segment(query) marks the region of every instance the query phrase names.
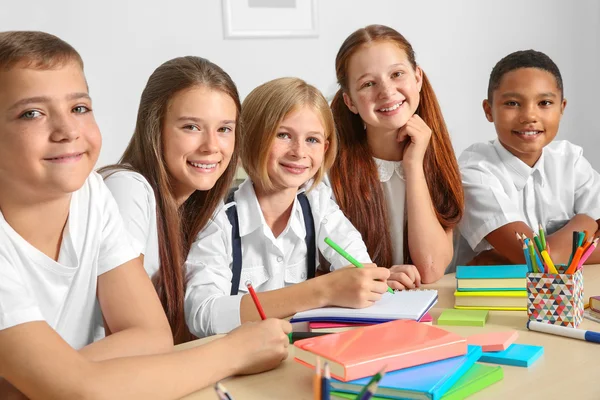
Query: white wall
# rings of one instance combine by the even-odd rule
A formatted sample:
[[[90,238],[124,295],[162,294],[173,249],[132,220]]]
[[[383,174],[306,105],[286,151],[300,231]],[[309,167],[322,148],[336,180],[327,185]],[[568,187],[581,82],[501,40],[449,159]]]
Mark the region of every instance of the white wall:
[[[243,97],[255,86],[277,76],[298,76],[316,85],[328,96],[335,91],[334,58],[345,37],[357,28],[374,23],[392,26],[406,36],[417,52],[417,60],[429,76],[436,91],[452,135],[455,150],[459,153],[471,143],[494,138],[493,126],[486,121],[481,110],[481,102],[486,94],[488,77],[493,66],[501,57],[515,50],[533,48],[545,52],[555,60],[563,75],[568,106],[562,122],[560,136],[585,147],[586,154],[596,169],[600,170],[600,159],[592,158],[600,142],[600,121],[596,95],[600,92],[600,2],[593,0],[566,1],[562,0],[513,0],[493,1],[467,0],[318,0],[320,37],[312,39],[276,39],[224,40],[223,35],[220,0],[152,0],[108,1],[40,0],[18,1],[0,0],[0,30],[31,29],[48,31],[70,42],[83,55],[97,119],[105,138],[99,166],[116,161],[124,149],[133,130],[140,94],[149,75],[159,64],[173,57],[192,54],[208,58],[222,67],[233,77]]]

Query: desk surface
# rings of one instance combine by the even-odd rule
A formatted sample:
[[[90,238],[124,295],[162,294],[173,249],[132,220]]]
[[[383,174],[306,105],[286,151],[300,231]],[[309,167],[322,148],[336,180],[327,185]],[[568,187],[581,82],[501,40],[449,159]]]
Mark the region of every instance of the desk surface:
[[[544,355],[530,368],[503,366],[505,378],[468,399],[557,399],[561,398],[582,399],[600,399],[600,384],[595,379],[600,378],[596,369],[600,363],[600,345],[578,340],[529,331],[525,328],[528,314],[524,311],[491,311],[485,327],[458,327],[444,326],[444,329],[466,336],[477,333],[499,331],[514,329],[520,333],[516,343],[544,345]],[[267,399],[312,400],[312,370],[293,361],[293,346],[290,346],[290,353],[286,361],[277,369],[257,375],[231,378],[223,382],[235,400],[263,400]],[[438,290],[440,299],[431,313],[435,321],[443,309],[453,307],[454,301],[453,294],[456,286],[454,274],[448,274],[436,283],[424,287]],[[584,288],[586,300],[592,295],[600,295],[600,265],[589,265],[584,269]],[[207,388],[186,397],[187,400],[214,400],[216,396],[212,388]],[[584,318],[580,328],[600,331],[600,324]],[[200,345],[211,338],[206,338],[178,346],[184,348]]]

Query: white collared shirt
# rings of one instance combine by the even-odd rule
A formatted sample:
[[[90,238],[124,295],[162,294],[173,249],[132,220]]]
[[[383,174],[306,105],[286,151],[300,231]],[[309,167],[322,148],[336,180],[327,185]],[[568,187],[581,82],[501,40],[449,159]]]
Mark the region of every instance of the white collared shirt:
[[[232,253],[231,226],[225,211],[228,206],[221,206],[207,226],[198,236],[191,249],[186,262],[188,281],[185,298],[185,312],[187,324],[192,333],[199,337],[228,332],[240,325],[240,298],[248,292],[244,282],[250,280],[257,292],[279,289],[307,280],[306,244],[305,239],[306,233],[302,211],[299,201],[295,198],[290,218],[284,230],[276,239],[265,220],[251,181],[246,179],[235,193],[243,260],[238,296],[230,296],[232,275]],[[327,261],[331,262],[331,270],[350,264],[324,242],[324,237],[329,237],[359,261],[365,263],[372,262],[360,234],[352,225],[331,198],[332,193],[330,188],[321,183],[306,194],[312,210],[318,249]],[[318,253],[314,264],[319,266]]]
[[[468,261],[478,253],[492,248],[485,238],[491,232],[511,222],[523,221],[535,231],[540,223],[549,235],[561,228],[577,214],[586,214],[595,220],[600,219],[600,176],[583,156],[583,149],[566,141],[553,141],[543,149],[542,155],[534,166],[530,167],[503,147],[497,139],[486,143],[479,143],[471,146],[463,152],[459,159],[459,163],[465,195],[465,212],[459,227],[462,236],[458,242],[456,265],[461,265]]]
[[[377,166],[379,178],[385,198],[389,222],[389,226],[393,252],[393,265],[397,265],[404,264],[404,232],[406,217],[405,212],[406,190],[406,183],[402,161],[389,161],[380,159],[373,157]]]

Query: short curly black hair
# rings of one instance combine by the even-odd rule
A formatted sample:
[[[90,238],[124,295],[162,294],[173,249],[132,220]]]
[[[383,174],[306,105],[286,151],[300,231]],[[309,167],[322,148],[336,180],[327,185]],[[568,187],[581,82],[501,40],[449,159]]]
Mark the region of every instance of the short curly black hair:
[[[561,93],[561,100],[563,96],[563,83],[561,74],[557,65],[553,62],[551,58],[544,53],[533,50],[523,50],[511,53],[500,60],[494,67],[490,75],[488,87],[488,101],[492,102],[493,95],[493,91],[499,87],[502,77],[507,73],[522,68],[537,68],[549,72],[555,77],[557,86]]]

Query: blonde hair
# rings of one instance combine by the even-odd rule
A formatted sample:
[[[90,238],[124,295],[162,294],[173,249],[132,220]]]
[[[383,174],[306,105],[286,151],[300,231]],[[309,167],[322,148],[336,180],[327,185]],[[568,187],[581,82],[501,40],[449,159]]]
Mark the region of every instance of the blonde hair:
[[[309,106],[319,115],[324,129],[325,139],[329,141],[322,164],[318,171],[313,178],[313,184],[309,190],[320,183],[327,170],[333,165],[337,151],[337,140],[334,121],[328,102],[317,88],[298,78],[286,77],[277,79],[264,83],[253,90],[245,99],[242,106],[242,119],[244,128],[240,140],[240,156],[244,169],[253,182],[260,182],[265,189],[272,190],[274,186],[267,172],[268,157],[278,129],[284,119],[291,113],[304,106]]]
[[[83,70],[83,62],[78,52],[70,45],[61,39],[53,35],[44,32],[34,31],[7,31],[5,32],[0,32],[0,69],[9,69],[17,65],[28,68],[45,69],[50,69],[64,64],[71,61],[75,61]]]

